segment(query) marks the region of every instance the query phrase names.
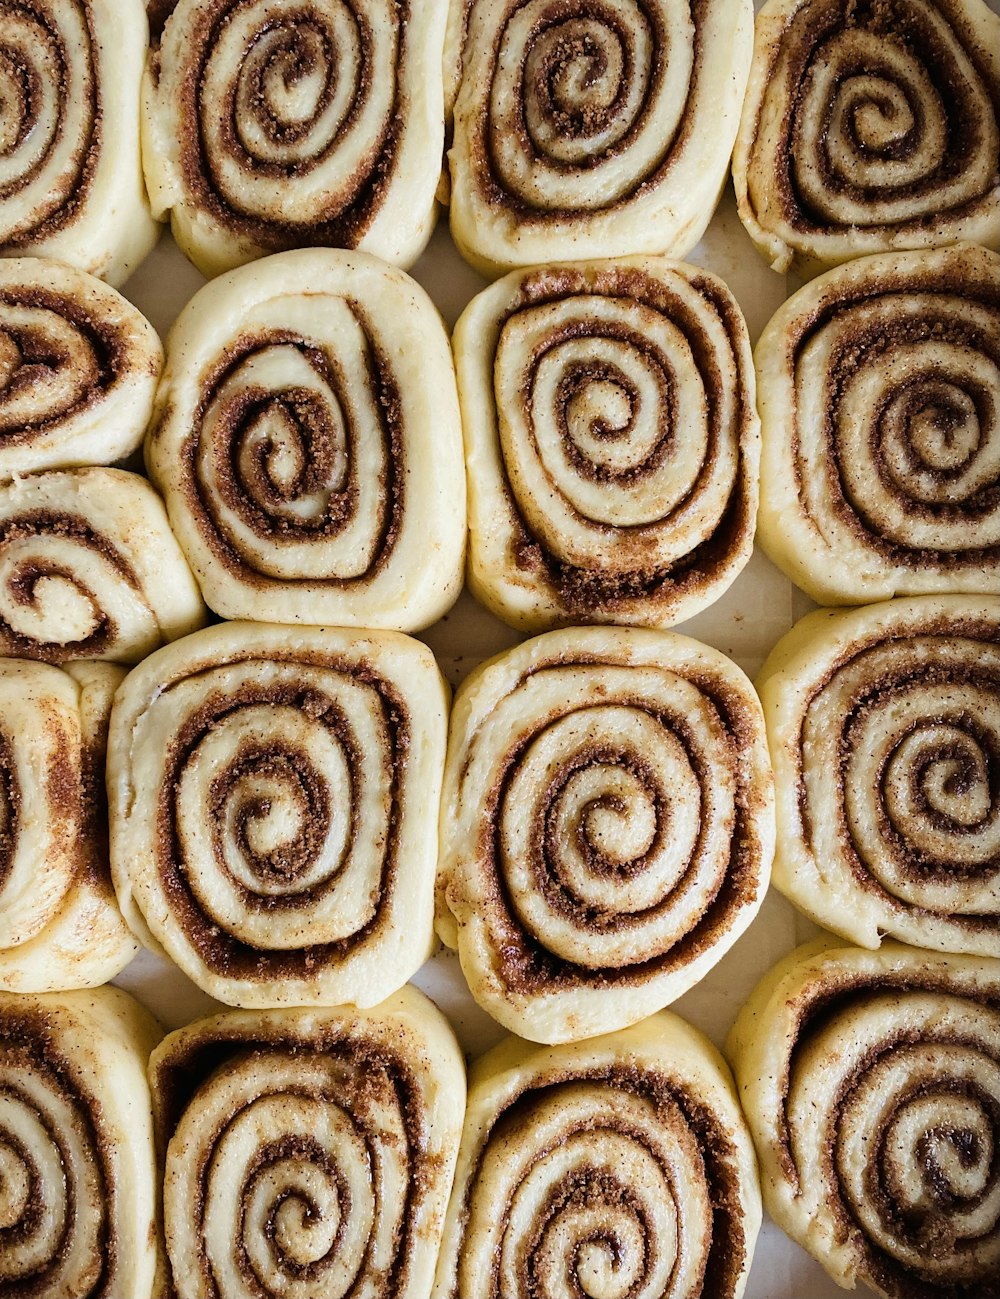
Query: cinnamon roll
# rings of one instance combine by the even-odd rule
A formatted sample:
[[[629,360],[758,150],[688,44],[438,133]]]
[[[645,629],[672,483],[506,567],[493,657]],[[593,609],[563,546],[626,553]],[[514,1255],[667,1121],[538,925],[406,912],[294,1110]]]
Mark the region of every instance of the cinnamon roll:
[[[564,258],[581,259],[658,252],[683,257],[695,246],[708,224],[726,178],[752,52],[753,5],[746,0],[505,0],[466,0],[458,58],[461,79],[454,111],[454,143],[450,152],[452,233],[462,255],[485,274]]]
[[[108,988],[32,996],[0,993],[0,1295],[7,1299],[118,1299],[151,1294],[157,1262],[155,1165],[146,1060],[162,1033],[146,1011],[121,990]]]
[[[131,672],[116,698],[108,743],[112,871],[122,910],[133,929],[155,950],[164,950],[199,987],[226,1004],[257,1008],[317,1002],[373,1005],[407,982],[431,952],[438,808],[446,735],[447,688],[427,647],[399,634],[231,623],[204,630],[153,655]]]
[[[756,353],[762,432],[760,539],[775,562],[818,602],[858,604],[900,595],[948,591],[992,592],[1000,585],[1000,257],[984,249],[964,244],[955,248],[863,258],[827,273],[791,297],[763,331]]]
[[[165,642],[190,631],[202,624],[205,612],[198,589],[170,529],[162,502],[146,481],[135,474],[112,469],[90,468],[34,475],[0,487],[0,654],[58,663],[91,657],[130,664]]]
[[[727,1067],[708,1041],[677,1017],[665,1011],[630,1029],[580,1044],[540,1048],[509,1038],[473,1065],[469,1104],[433,1299],[572,1299],[584,1295],[597,1299],[694,1299],[735,1299],[743,1293],[761,1217],[760,1195],[753,1149]]]
[[[966,240],[1000,248],[1000,187],[997,160],[1000,149],[1000,18],[978,0],[771,0],[757,14],[753,62],[733,157],[733,174],[740,217],[758,249],[776,270],[809,274],[864,254],[935,246]]]
[[[0,255],[41,255],[74,265],[114,285],[122,284],[154,246],[160,229],[150,213],[141,172],[138,118],[140,82],[146,54],[148,30],[143,0],[0,0],[0,249]]]
[[[918,946],[987,956],[1000,950],[1000,658],[1000,599],[947,596],[894,601],[847,612],[822,611],[805,617],[776,647],[765,663],[758,684],[765,711],[775,772],[779,832],[773,883],[822,926],[867,947],[877,947],[886,934]]]
[[[456,947],[473,996],[502,1025],[534,1041],[559,1042],[586,1038],[634,1023],[678,997],[714,965],[749,925],[766,892],[774,838],[772,779],[760,706],[746,677],[719,652],[682,636],[643,630],[588,628],[549,632],[490,660],[465,680],[454,702],[443,798],[438,931],[449,946]]]
[[[443,325],[428,296],[409,276],[362,254],[299,249],[233,272],[202,289],[183,312],[169,339],[167,364],[146,451],[149,473],[165,494],[170,518],[211,607],[225,618],[414,630],[434,622],[455,600],[462,584],[466,523],[461,427],[451,352]]]
[[[164,1219],[171,1273],[167,1293],[185,1299],[281,1299],[310,1296],[427,1299],[460,1137],[465,1098],[464,1063],[447,1021],[421,993],[406,987],[375,1011],[344,1009],[292,1009],[268,1012],[233,1012],[198,1022],[167,1037],[150,1060],[155,1120],[165,1158]]]
[[[499,618],[534,631],[559,623],[604,622],[666,626],[690,616],[722,594],[751,556],[756,515],[759,442],[751,353],[745,322],[729,289],[711,273],[662,259],[552,266],[513,273],[475,298],[456,326],[455,348],[467,451],[471,541],[468,578],[472,590]]]
[[[120,914],[110,878],[107,855],[107,823],[104,784],[107,727],[114,692],[124,676],[123,670],[107,663],[73,663],[64,670],[28,661],[0,659],[0,988],[20,992],[36,992],[98,985],[118,975],[138,949]]]
[[[1000,1118],[1000,964],[967,956],[926,954],[891,941],[876,953],[818,941],[796,951],[765,977],[736,1021],[727,1046],[759,1158],[765,1209],[791,1237],[809,1251],[841,1286],[853,1289],[859,1281],[890,1299],[949,1299],[995,1295],[1000,1256],[1000,1182],[996,1152]]]
[[[0,482],[32,471],[90,464],[108,464],[132,454],[140,444],[152,412],[154,394],[162,366],[162,348],[157,335],[144,316],[121,295],[90,275],[42,257],[0,261]]]
[[[381,0],[305,0],[280,5],[271,0],[180,0],[172,8],[150,60],[143,93],[143,161],[154,214],[170,218],[175,241],[205,275],[211,276],[270,252],[305,246],[360,248],[394,264],[408,266],[418,257],[432,231],[444,136],[443,52],[448,0],[396,4]]]

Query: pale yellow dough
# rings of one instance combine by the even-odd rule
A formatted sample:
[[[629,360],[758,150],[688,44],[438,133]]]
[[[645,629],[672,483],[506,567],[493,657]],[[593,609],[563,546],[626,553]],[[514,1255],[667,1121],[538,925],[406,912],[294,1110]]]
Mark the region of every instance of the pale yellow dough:
[[[753,31],[752,0],[722,0],[695,8],[680,0],[607,0],[599,5],[589,0],[474,0],[465,6],[464,40],[456,57],[457,29],[449,32],[449,78],[460,65],[461,79],[454,110],[454,141],[450,151],[452,235],[464,257],[485,274],[566,258],[583,259],[655,252],[683,257],[695,246],[710,221],[726,177],[750,63]]]
[[[141,172],[139,132],[139,92],[149,32],[143,0],[32,0],[30,6],[3,0],[0,4],[0,100],[2,104],[3,166],[0,200],[0,255],[17,257],[27,254],[54,258],[120,287],[152,249],[161,229],[151,215]]]
[[[1000,17],[981,0],[894,0],[862,6],[850,0],[771,0],[757,12],[752,66],[733,156],[733,177],[740,216],[756,246],[774,269],[808,275],[865,254],[942,246],[966,239],[1000,249],[1000,185],[996,176],[1000,137],[996,111],[1000,93]]]
[[[143,1299],[151,1294],[158,1258],[156,1170],[146,1065],[150,1052],[163,1033],[138,1002],[116,988],[105,988],[36,995],[0,994],[0,1182],[4,1229],[0,1237],[0,1277],[7,1293],[49,1299]]]
[[[1000,332],[1000,256],[967,243],[956,247],[860,258],[824,274],[790,297],[763,331],[755,352],[762,438],[759,537],[769,556],[820,604],[859,604],[897,596],[952,591],[990,593],[1000,589],[1000,418],[995,397],[1000,388],[1000,365],[994,343]]]
[[[106,663],[73,663],[65,669],[26,661],[0,659],[0,902],[0,990],[36,992],[95,986],[111,979],[122,970],[139,948],[119,911],[108,869],[104,793],[106,733],[113,695],[125,671]]]
[[[840,1285],[852,1290],[859,1281],[881,1296],[987,1294],[1000,1268],[1000,1199],[995,1162],[996,1115],[1000,1100],[1000,1014],[1000,961],[927,953],[891,941],[874,953],[824,939],[797,950],[762,979],[735,1023],[727,1047],[760,1162],[764,1207],[781,1228],[814,1256]]]
[[[226,1004],[256,1008],[318,1003],[375,1004],[403,985],[429,956],[432,944],[438,808],[446,738],[447,688],[428,648],[398,633],[227,623],[199,632],[148,658],[130,674],[116,699],[110,728],[108,768],[112,874],[124,916],[147,945],[170,956],[199,987]]]
[[[453,708],[441,816],[438,929],[447,945],[457,948],[473,997],[502,1025],[532,1040],[551,1043],[583,1039],[633,1023],[680,996],[715,964],[752,922],[766,891],[774,842],[772,779],[759,703],[742,671],[716,650],[675,634],[630,629],[574,628],[539,636],[489,661],[469,676],[458,691]]]
[[[1000,598],[944,596],[891,601],[851,611],[821,611],[807,616],[774,647],[758,678],[775,773],[778,832],[773,877],[774,884],[822,926],[873,949],[888,935],[922,947],[988,956],[1000,950],[1000,812],[990,781],[1000,743]]]
[[[150,475],[166,496],[171,523],[198,577],[210,607],[225,618],[417,630],[435,621],[451,606],[461,588],[466,528],[465,483],[457,393],[449,342],[441,319],[425,291],[411,277],[364,254],[308,249],[284,253],[230,273],[202,289],[183,311],[168,340],[166,366],[146,453]]]
[[[577,1044],[539,1048],[510,1037],[475,1063],[470,1074],[469,1103],[433,1299],[492,1299],[538,1292],[548,1299],[615,1299],[625,1293],[637,1299],[737,1299],[744,1291],[761,1217],[760,1193],[752,1145],[728,1069],[708,1040],[678,1017],[664,1011],[627,1030]]]
[[[436,217],[435,197],[444,141],[443,54],[448,0],[423,0],[405,8],[385,0],[301,0],[293,5],[267,0],[178,0],[166,24],[143,84],[143,163],[155,215],[169,219],[177,243],[205,275],[212,276],[270,252],[302,246],[356,247],[397,265],[410,266],[426,244]]]
[[[199,1021],[167,1037],[150,1060],[150,1074],[159,1139],[166,1152],[164,1198],[166,1239],[174,1291],[188,1299],[312,1299],[319,1295],[363,1294],[368,1299],[428,1299],[459,1142],[465,1102],[465,1070],[460,1050],[444,1017],[424,995],[407,986],[373,1011],[349,1007],[230,1013]]]
[[[26,476],[0,488],[0,654],[62,663],[77,659],[100,659],[123,663],[136,662],[158,646],[200,627],[206,613],[197,585],[170,528],[162,501],[145,480],[136,474],[108,468],[83,468]]]
[[[456,325],[454,343],[466,448],[470,525],[469,586],[476,596],[503,620],[527,631],[580,621],[665,627],[692,616],[723,594],[751,557],[756,516],[759,438],[749,337],[739,306],[723,282],[706,270],[647,256],[611,262],[563,263],[511,274],[474,298]]]

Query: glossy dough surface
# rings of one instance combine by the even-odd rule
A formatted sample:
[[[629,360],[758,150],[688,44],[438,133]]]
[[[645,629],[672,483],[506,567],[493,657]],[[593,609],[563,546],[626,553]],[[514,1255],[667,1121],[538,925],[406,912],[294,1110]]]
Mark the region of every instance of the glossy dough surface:
[[[179,0],[166,24],[144,84],[143,159],[154,212],[170,217],[175,240],[204,274],[211,276],[270,252],[301,246],[359,247],[394,264],[410,265],[430,236],[444,137],[442,66],[447,0],[400,5],[384,0],[303,0],[293,5],[264,0]]]
[[[195,1023],[169,1036],[151,1058],[150,1071],[158,1133],[165,1155],[165,1230],[175,1292],[187,1299],[310,1299],[314,1296],[427,1299],[460,1137],[465,1098],[464,1062],[447,1022],[427,999],[406,987],[373,1012],[350,1008],[231,1013]]]
[[[462,683],[453,708],[443,800],[438,926],[444,941],[457,949],[474,998],[502,1025],[536,1041],[559,1042],[588,1037],[633,1023],[679,996],[717,962],[752,921],[766,889],[774,843],[772,783],[760,707],[744,674],[720,653],[685,637],[647,631],[589,628],[547,633],[487,662]]]
[[[1000,945],[1000,818],[995,780],[1000,766],[1000,599],[947,596],[894,601],[847,612],[822,611],[808,616],[777,644],[758,678],[774,763],[779,830],[773,877],[775,884],[822,926],[871,948],[887,934],[922,947],[992,956]]]
[[[725,180],[749,68],[754,12],[750,0],[686,3],[682,0],[474,0],[464,3],[461,47],[461,80],[454,111],[454,141],[451,153],[451,231],[462,254],[486,273],[565,258],[582,259],[654,252],[683,257],[698,242],[712,215]]]
[[[809,273],[873,252],[937,246],[967,240],[1000,248],[1000,185],[998,181],[1000,78],[1000,18],[981,0],[770,0],[756,16],[753,63],[733,158],[733,174],[740,215],[757,247],[776,270]]]
[[[860,604],[899,595],[949,591],[995,592],[1000,583],[1000,256],[969,244],[951,248],[869,257],[832,270],[792,296],[764,329],[755,351],[762,429],[760,538],[766,550],[793,580],[821,604]]]
[[[1000,1188],[995,1150],[1000,1104],[1000,963],[963,956],[925,953],[891,942],[875,953],[818,941],[795,952],[763,979],[737,1020],[727,1046],[759,1157],[765,1208],[786,1232],[818,1259],[839,1284],[851,1289],[859,1281],[891,1299],[953,1299],[957,1295],[993,1295],[1000,1261]]]
[[[510,275],[472,300],[455,329],[455,348],[466,443],[471,538],[468,580],[472,591],[496,614],[519,628],[536,630],[566,622],[607,622],[665,627],[690,616],[722,594],[751,557],[756,514],[759,435],[749,341],[740,308],[722,281],[701,269],[655,257],[550,267]]]
[[[227,1004],[258,1007],[313,1003],[373,1005],[404,984],[431,953],[437,838],[436,821],[445,743],[447,691],[429,649],[399,634],[229,623],[200,632],[151,657],[130,674],[117,699],[108,742],[112,872],[124,915],[153,950],[163,949],[200,988]]]
[[[170,528],[162,502],[147,482],[137,474],[107,468],[85,468],[32,475],[0,487],[0,654],[57,663],[89,658],[134,663],[160,645],[199,627],[206,613],[198,588]]]
[[[21,993],[94,986],[113,978],[130,961],[138,946],[120,915],[108,868],[105,784],[106,733],[113,695],[125,672],[104,662],[70,664],[66,670],[27,661],[0,659],[0,988]]]
[[[41,255],[74,265],[116,285],[122,284],[151,250],[160,230],[150,213],[142,178],[138,123],[139,89],[148,38],[143,0],[2,0],[0,7],[0,100],[3,106],[3,167],[0,171],[0,252],[4,255]]]
[[[136,451],[152,414],[153,399],[162,364],[162,347],[152,327],[135,307],[114,290],[86,273],[44,258],[13,258],[0,261],[0,482],[31,471],[91,464],[110,464]]]
[[[629,1299],[737,1299],[743,1292],[761,1216],[756,1166],[749,1135],[725,1063],[707,1040],[674,1015],[664,1011],[629,1029],[580,1044],[541,1048],[509,1038],[473,1065],[463,1138],[433,1299],[499,1299],[505,1297]]]
[[[162,1033],[146,1011],[125,993],[113,987],[35,996],[0,993],[0,1205],[3,1211],[0,1239],[0,1294],[6,1299],[67,1299],[120,1299],[151,1294],[157,1261],[155,1162],[145,1061]]]
[[[452,604],[461,587],[466,525],[460,417],[450,347],[441,319],[423,289],[407,275],[362,254],[309,249],[281,254],[224,276],[201,290],[184,310],[169,338],[167,366],[157,399],[158,415],[146,449],[149,472],[166,496],[170,520],[214,610],[224,617],[295,623],[387,627],[408,631],[430,624]]]

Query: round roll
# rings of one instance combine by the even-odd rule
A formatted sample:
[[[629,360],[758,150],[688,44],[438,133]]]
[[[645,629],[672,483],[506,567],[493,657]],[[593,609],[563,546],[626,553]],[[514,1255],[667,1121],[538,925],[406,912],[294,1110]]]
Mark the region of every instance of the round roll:
[[[138,947],[118,909],[108,867],[105,768],[107,729],[114,692],[124,676],[123,670],[107,663],[72,663],[65,670],[39,663],[0,658],[0,988],[24,993],[94,986],[115,977],[134,955]]]
[[[756,516],[759,433],[749,339],[737,302],[721,280],[705,271],[662,259],[638,259],[546,267],[512,274],[474,298],[455,328],[455,347],[467,456],[470,526],[469,583],[476,596],[500,617],[522,629],[539,630],[559,623],[598,622],[666,626],[691,616],[723,593],[751,557]]]
[[[0,993],[0,1295],[5,1299],[118,1299],[151,1294],[157,1262],[155,1161],[145,1061],[162,1032],[144,1009],[119,989],[108,988],[32,996]]]
[[[876,953],[820,942],[800,948],[765,977],[737,1019],[727,1046],[760,1162],[764,1206],[780,1226],[822,1264],[839,1285],[853,1290],[859,1280],[887,1299],[949,1299],[995,1295],[1000,1258],[1000,1181],[996,1151],[1000,1119],[1000,964],[959,955],[931,955],[891,942]]]
[[[434,622],[453,602],[461,589],[466,523],[462,435],[451,352],[443,324],[430,299],[410,277],[367,256],[322,250],[296,250],[230,273],[202,289],[186,307],[169,337],[167,363],[146,451],[149,472],[166,496],[170,519],[212,609],[226,618],[414,630]]]
[[[443,52],[448,2],[440,0],[400,6],[385,0],[301,0],[293,5],[266,0],[177,0],[150,60],[143,96],[143,161],[154,214],[170,218],[175,240],[207,277],[271,252],[303,246],[359,247],[393,264],[409,266],[421,252],[432,230],[444,138]]]
[[[254,1008],[316,1002],[373,1005],[405,983],[428,957],[432,945],[438,809],[446,736],[447,688],[427,647],[399,634],[231,623],[204,630],[150,657],[130,674],[118,694],[111,720],[108,768],[112,872],[124,916],[153,950],[164,950],[197,985],[222,1002]]]
[[[452,234],[462,254],[484,274],[564,258],[578,259],[658,252],[683,257],[695,246],[709,223],[725,181],[750,64],[753,27],[752,0],[682,1],[678,0],[467,0],[463,33],[453,29],[450,44],[459,43],[460,84],[454,111],[454,142],[450,153]]]
[[[860,259],[826,273],[792,296],[764,328],[756,352],[762,433],[760,539],[774,561],[819,603],[859,604],[901,595],[948,591],[993,592],[1000,586],[1000,257],[982,247],[962,246]]]
[[[761,1218],[760,1195],[753,1149],[727,1067],[708,1040],[677,1017],[665,1011],[627,1030],[579,1044],[540,1048],[509,1038],[473,1065],[467,1115],[433,1299],[579,1299],[696,1299],[735,1299],[743,1293]]]
[[[135,474],[112,469],[94,468],[37,474],[0,487],[0,654],[58,663],[91,657],[130,664],[160,645],[200,626],[206,615],[197,586],[170,529],[162,502],[146,481]]]
[[[167,1037],[149,1061],[158,1137],[165,1152],[164,1216],[171,1291],[188,1299],[331,1299],[427,1299],[460,1138],[465,1099],[464,1062],[447,1022],[421,993],[406,987],[372,1013],[351,1008],[230,1013],[198,1022]]]
[[[502,1025],[534,1041],[564,1043],[629,1025],[669,1003],[707,973],[749,925],[766,891],[774,840],[772,779],[760,706],[744,674],[721,653],[682,636],[640,630],[590,628],[550,632],[491,660],[465,680],[454,701],[443,799],[438,931],[449,946],[456,947],[473,996]]]
[[[864,254],[929,247],[966,240],[1000,248],[1000,188],[997,183],[997,157],[1000,150],[1000,18],[981,0],[865,0],[769,0],[757,15],[752,67],[733,157],[733,174],[740,216],[757,248],[776,270],[809,274]]]
[[[0,255],[44,255],[78,267],[114,285],[122,284],[153,247],[160,229],[150,214],[141,172],[138,120],[140,83],[146,54],[148,31],[143,0],[0,0],[0,103],[2,107],[2,166],[0,170]]]
[[[821,611],[804,618],[772,651],[759,678],[775,771],[779,833],[773,876],[775,885],[822,926],[867,947],[876,948],[885,934],[918,946],[987,956],[1000,950],[1000,668],[1000,600],[950,596],[895,601],[846,612]]]
[[[92,276],[41,257],[0,261],[0,482],[36,470],[111,463],[137,450],[152,414],[153,400],[163,361],[161,344],[150,323],[124,297]]]

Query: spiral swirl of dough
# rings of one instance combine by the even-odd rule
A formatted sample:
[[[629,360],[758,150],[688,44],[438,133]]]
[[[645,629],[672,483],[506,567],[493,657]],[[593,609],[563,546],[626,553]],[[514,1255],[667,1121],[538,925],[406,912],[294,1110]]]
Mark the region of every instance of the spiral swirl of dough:
[[[665,626],[692,615],[724,592],[751,556],[756,514],[759,434],[749,340],[740,309],[722,282],[707,272],[661,259],[644,258],[513,273],[474,300],[456,327],[455,346],[468,458],[471,543],[469,578],[473,590],[500,618],[533,631],[561,622],[611,622]]]
[[[205,612],[198,589],[168,525],[162,501],[139,475],[112,469],[96,468],[39,473],[0,487],[0,654],[60,663],[73,659],[95,658],[128,663],[202,624]]]
[[[1000,1266],[1000,1186],[996,1153],[1000,1116],[1000,1032],[998,962],[923,953],[890,941],[878,953],[833,946],[824,940],[795,952],[762,981],[735,1024],[728,1048],[761,1162],[764,1205],[781,1226],[820,1261],[841,1286],[853,1288],[860,1279],[882,1296],[903,1299],[990,1293]]]
[[[1000,257],[986,249],[966,246],[858,259],[817,279],[789,299],[763,331],[756,352],[762,431],[760,537],[767,551],[794,580],[820,602],[858,604],[895,596],[943,591],[994,591],[1000,582]]]
[[[464,1063],[446,1022],[426,999],[409,987],[371,1013],[340,1009],[227,1014],[197,1023],[167,1038],[150,1061],[154,1106],[166,1154],[163,1216],[174,1291],[188,1299],[308,1299],[319,1294],[334,1299],[357,1295],[415,1299],[428,1294],[459,1139],[465,1096]]]
[[[0,103],[4,104],[0,133],[0,248],[5,253],[36,253],[66,261],[113,283],[121,283],[155,244],[158,228],[150,215],[142,184],[136,104],[148,33],[142,0],[30,0],[0,5]]]
[[[0,481],[38,470],[117,461],[131,454],[140,444],[152,412],[153,399],[162,364],[162,347],[147,320],[122,295],[85,273],[43,258],[0,260]]]
[[[298,249],[233,272],[204,288],[187,306],[171,336],[166,369],[157,400],[161,414],[146,445],[150,474],[165,494],[171,521],[213,610],[228,618],[392,628],[409,631],[433,623],[455,600],[461,586],[466,525],[460,417],[449,343],[439,316],[421,288],[405,274],[360,254]]]
[[[488,663],[464,683],[455,702],[443,801],[440,929],[445,940],[457,948],[473,995],[499,1022],[533,1040],[556,1042],[586,1037],[634,1022],[680,995],[715,963],[750,923],[766,888],[773,844],[771,775],[759,706],[742,672],[715,650],[667,633],[573,628],[541,636]]]
[[[322,1001],[372,1005],[407,981],[429,954],[432,933],[437,804],[445,744],[445,687],[428,649],[400,635],[229,623],[186,638],[132,671],[115,704],[109,746],[112,870],[124,913],[136,930],[164,949],[198,985],[228,1004],[258,1007]]]
[[[180,0],[167,21],[145,85],[144,163],[154,209],[161,217],[169,211],[178,243],[206,275],[216,274],[265,253],[301,246],[359,247],[395,264],[410,265],[420,253],[434,224],[434,201],[444,137],[442,77],[446,0],[399,5],[387,0],[305,0],[294,5],[265,0]]]
[[[979,0],[866,0],[771,0],[758,15],[753,66],[732,164],[741,218],[762,254],[780,271],[794,264],[806,274],[866,253],[949,244],[963,239],[1000,247],[1000,190],[996,166],[1000,143],[997,112],[1000,95],[1000,18]]]
[[[581,1044],[542,1049],[509,1039],[473,1065],[466,1124],[433,1299],[520,1297],[524,1299],[678,1299],[697,1294],[732,1299],[743,1291],[760,1217],[759,1193],[750,1139],[722,1060],[705,1039],[672,1014],[661,1013],[630,1029]]]
[[[529,265],[566,257],[577,259],[657,251],[683,257],[697,243],[711,217],[725,178],[749,67],[752,38],[752,6],[742,0],[687,5],[668,0],[475,0],[468,4],[460,57],[461,81],[455,106],[451,209],[452,231],[463,255],[486,271]]]
[[[102,988],[93,991],[32,996],[0,993],[0,1295],[7,1299],[31,1295],[105,1299],[150,1293],[156,1259],[153,1144],[144,1068],[147,1054],[161,1034],[144,1010],[118,989]]]
[[[758,681],[775,765],[779,832],[773,882],[823,926],[868,947],[877,947],[884,933],[921,947],[989,955],[995,952],[1000,931],[1000,808],[995,775],[1000,765],[1000,600],[951,596],[899,600],[851,612],[810,614],[776,646]]]

